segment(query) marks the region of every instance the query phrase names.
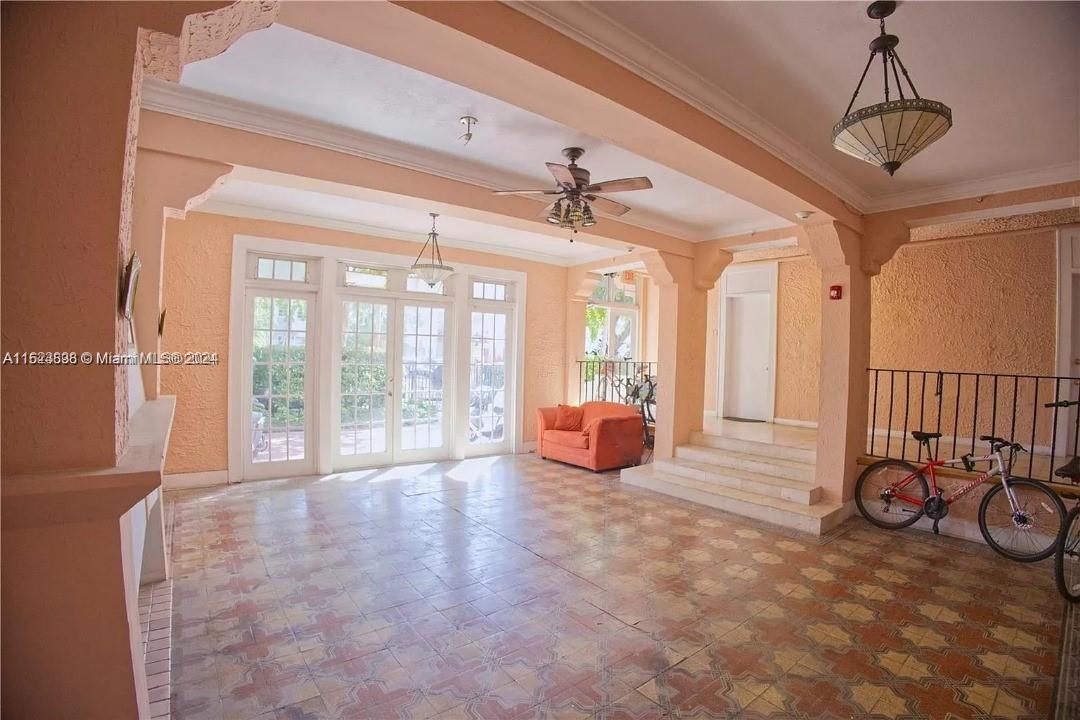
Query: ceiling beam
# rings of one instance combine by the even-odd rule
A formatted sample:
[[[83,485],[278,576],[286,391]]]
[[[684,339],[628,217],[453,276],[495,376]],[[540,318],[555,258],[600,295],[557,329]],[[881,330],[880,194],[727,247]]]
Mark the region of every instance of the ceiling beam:
[[[139,147],[271,172],[307,180],[298,182],[323,191],[334,187],[336,193],[372,202],[444,213],[451,216],[547,235],[555,242],[568,242],[568,233],[538,217],[543,205],[530,199],[514,196],[495,196],[486,188],[371,159],[205,122],[144,110],[140,118]],[[587,232],[579,232],[575,237],[584,243],[624,251],[639,248],[651,248],[689,257],[694,255],[693,244],[686,240],[603,217]]]
[[[797,211],[813,211],[860,231],[863,219],[837,196],[732,129],[584,45],[501,3],[486,2],[318,3],[284,1],[276,22],[401,64],[491,96],[605,140],[695,178],[782,217],[794,218]]]

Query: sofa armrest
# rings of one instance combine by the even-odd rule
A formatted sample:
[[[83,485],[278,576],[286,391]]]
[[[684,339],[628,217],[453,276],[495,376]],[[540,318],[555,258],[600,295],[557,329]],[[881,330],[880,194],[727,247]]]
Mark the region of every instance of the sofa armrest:
[[[640,415],[629,415],[600,418],[591,429],[589,444],[591,454],[599,466],[614,467],[640,463],[643,446],[643,433],[644,421]]]
[[[543,438],[545,430],[553,429],[555,424],[557,409],[556,407],[543,407],[537,409],[537,454],[543,458]]]

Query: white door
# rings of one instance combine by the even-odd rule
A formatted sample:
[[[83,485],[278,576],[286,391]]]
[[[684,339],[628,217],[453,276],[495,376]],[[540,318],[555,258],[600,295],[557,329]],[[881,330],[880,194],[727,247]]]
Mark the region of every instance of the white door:
[[[244,480],[312,474],[315,470],[312,415],[314,382],[311,374],[312,336],[307,319],[314,316],[314,299],[306,294],[272,290],[249,290],[245,297],[245,336],[246,346],[244,380],[245,411],[242,416],[244,436],[250,444],[244,454]]]
[[[334,457],[335,470],[403,462],[445,459],[450,453],[444,378],[448,377],[448,331],[449,307],[443,303],[350,295],[341,299],[338,328],[335,401],[338,407]]]
[[[512,316],[510,310],[494,305],[475,303],[470,310],[470,342],[468,434],[468,455],[493,454],[509,452],[511,445],[509,424],[512,417],[513,394],[511,390],[512,346]]]
[[[448,363],[450,345],[448,335],[449,305],[442,303],[406,300],[398,300],[397,362],[395,374],[394,411],[397,430],[394,437],[394,462],[405,462],[444,459],[449,455],[448,415],[445,400],[446,380],[450,377]]]
[[[340,469],[389,463],[393,458],[392,416],[394,377],[393,353],[395,332],[395,306],[392,300],[355,296],[341,298],[338,308],[336,355],[336,389],[335,468]]]
[[[724,403],[723,416],[751,420],[768,420],[771,415],[769,406],[771,361],[769,336],[771,301],[769,293],[748,293],[726,297],[726,341],[723,396]]]

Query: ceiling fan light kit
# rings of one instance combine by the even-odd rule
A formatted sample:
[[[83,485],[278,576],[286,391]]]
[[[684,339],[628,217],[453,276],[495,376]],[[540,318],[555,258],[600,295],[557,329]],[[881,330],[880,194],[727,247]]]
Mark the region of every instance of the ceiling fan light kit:
[[[832,141],[834,149],[880,167],[891,175],[905,162],[942,137],[952,127],[952,110],[943,103],[920,97],[896,50],[900,38],[885,32],[885,19],[895,11],[897,2],[878,0],[868,6],[867,16],[880,22],[880,34],[871,41],[869,58],[843,118],[832,128]],[[874,59],[881,55],[885,101],[852,112],[852,108]],[[890,99],[890,70],[900,97],[896,100]],[[913,97],[906,97],[900,76],[901,72]]]
[[[412,271],[416,274],[432,288],[453,274],[454,267],[444,264],[438,242],[438,234],[436,230],[436,223],[437,213],[429,213],[432,219],[432,228],[423,247],[411,267]]]
[[[576,233],[579,227],[593,227],[597,222],[594,210],[613,216],[620,216],[630,211],[629,207],[598,194],[602,192],[622,192],[652,188],[652,182],[646,177],[625,178],[597,183],[591,183],[591,176],[588,170],[577,165],[577,160],[586,152],[580,147],[567,147],[562,152],[570,164],[545,163],[556,182],[555,189],[495,191],[495,195],[548,195],[559,196],[553,203],[545,207],[540,215],[552,224]]]

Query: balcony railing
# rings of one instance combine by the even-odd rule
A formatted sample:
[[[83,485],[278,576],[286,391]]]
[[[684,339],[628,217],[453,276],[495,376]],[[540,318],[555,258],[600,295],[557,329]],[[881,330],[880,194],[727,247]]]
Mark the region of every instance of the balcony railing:
[[[578,361],[580,402],[597,401],[606,401],[639,406],[643,400],[650,404],[656,402],[648,397],[652,393],[657,363],[626,360],[587,359]]]
[[[934,441],[934,454],[939,459],[955,458],[966,453],[985,454],[986,444],[978,439],[982,435],[1000,436],[1021,443],[1030,453],[1016,457],[1013,472],[1040,480],[1055,482],[1054,469],[1064,464],[1075,454],[1080,427],[1080,415],[1075,408],[1046,408],[1046,404],[1066,400],[1077,400],[1080,393],[1080,378],[1015,374],[968,373],[878,368],[869,368],[869,433],[867,443],[867,455],[901,459],[917,462],[925,460],[923,446],[911,439],[910,431],[940,432],[942,437]]]

